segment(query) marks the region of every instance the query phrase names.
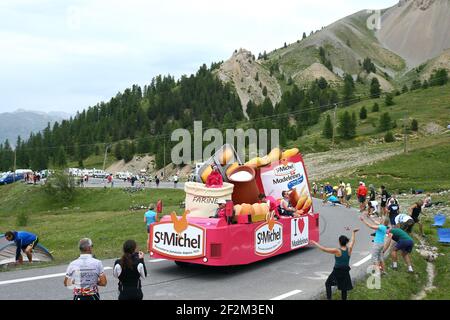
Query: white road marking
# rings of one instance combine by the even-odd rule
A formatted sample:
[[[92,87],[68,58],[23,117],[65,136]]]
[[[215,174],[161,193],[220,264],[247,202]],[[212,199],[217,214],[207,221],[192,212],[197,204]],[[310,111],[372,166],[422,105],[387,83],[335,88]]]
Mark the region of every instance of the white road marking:
[[[354,264],[353,263],[353,267],[358,267],[370,260],[372,257],[372,256],[370,253],[369,255],[358,262]]]
[[[61,277],[66,275],[66,273],[60,273],[56,274],[52,274],[41,276],[31,277],[19,279],[15,279],[11,280],[1,281],[0,284],[1,285],[11,284],[24,282],[33,281],[39,280],[52,278]],[[113,268],[111,267],[105,267],[104,270],[110,270]]]
[[[158,262],[167,261],[167,259],[153,259],[148,261],[151,263],[155,263]]]
[[[286,298],[297,294],[302,292],[302,290],[294,290],[292,291],[291,291],[287,293],[281,295],[270,299],[271,300],[281,300]]]

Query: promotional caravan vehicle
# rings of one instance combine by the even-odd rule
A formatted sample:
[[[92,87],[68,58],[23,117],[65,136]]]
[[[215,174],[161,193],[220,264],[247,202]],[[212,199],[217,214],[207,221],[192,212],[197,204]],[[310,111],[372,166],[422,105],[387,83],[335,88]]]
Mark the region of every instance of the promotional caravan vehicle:
[[[292,149],[282,152],[278,149],[274,149],[265,157],[252,159],[243,166],[239,160],[230,160],[224,154],[228,148],[238,158],[232,146],[226,144],[214,157],[204,164],[196,179],[204,182],[212,170],[211,164],[216,165],[223,177],[223,188],[209,188],[203,183],[189,182],[185,183],[186,201],[186,210],[180,218],[174,213],[166,215],[158,222],[151,225],[148,242],[149,253],[152,258],[162,258],[172,260],[181,266],[188,263],[215,266],[231,266],[248,264],[305,247],[313,240],[319,241],[319,215],[313,208],[306,169],[301,155],[297,149]],[[296,217],[281,216],[277,219],[270,218],[269,205],[258,203],[258,194],[263,193],[280,202],[282,192],[290,189],[290,203],[298,209]],[[214,218],[214,213],[218,206],[219,200],[226,201],[227,218]]]

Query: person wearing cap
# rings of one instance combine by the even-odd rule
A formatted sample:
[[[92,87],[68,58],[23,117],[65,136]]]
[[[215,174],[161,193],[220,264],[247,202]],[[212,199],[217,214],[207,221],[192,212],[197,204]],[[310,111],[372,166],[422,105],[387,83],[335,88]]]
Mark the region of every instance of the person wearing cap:
[[[106,276],[104,272],[104,268],[101,261],[93,257],[92,252],[93,244],[91,239],[87,238],[84,238],[79,241],[80,257],[69,264],[64,281],[65,286],[73,289],[73,300],[100,300],[99,290],[98,286],[106,286],[107,282]]]

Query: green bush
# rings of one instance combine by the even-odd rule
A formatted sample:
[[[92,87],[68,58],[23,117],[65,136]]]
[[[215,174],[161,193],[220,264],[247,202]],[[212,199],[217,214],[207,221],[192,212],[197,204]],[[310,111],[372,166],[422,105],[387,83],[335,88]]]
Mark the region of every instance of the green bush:
[[[375,103],[372,108],[372,112],[379,112],[379,107],[378,103]]]
[[[47,179],[46,183],[43,187],[46,194],[54,200],[59,201],[68,202],[72,200],[75,195],[76,191],[75,186],[75,181],[73,177],[62,172],[55,172]]]
[[[395,140],[394,136],[391,131],[389,131],[385,134],[384,139],[386,143],[389,143],[394,142]]]

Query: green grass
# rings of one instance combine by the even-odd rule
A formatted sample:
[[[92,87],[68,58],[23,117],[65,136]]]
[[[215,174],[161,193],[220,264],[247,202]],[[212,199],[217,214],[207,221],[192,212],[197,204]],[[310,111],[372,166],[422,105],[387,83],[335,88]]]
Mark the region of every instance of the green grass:
[[[381,277],[380,289],[369,289],[367,285],[367,278],[356,283],[353,290],[349,292],[348,300],[410,300],[412,296],[420,292],[427,281],[426,262],[419,254],[414,251],[412,255],[412,259],[413,267],[415,272],[411,274],[407,272],[407,268],[400,254],[399,258],[397,271],[393,270],[389,267],[391,263],[391,259],[389,258],[385,261],[387,269],[387,275]],[[341,294],[336,292],[333,299],[339,299]]]
[[[399,270],[395,271],[390,268],[391,260],[390,256],[386,261],[388,275],[381,278],[381,287],[379,290],[367,288],[367,277],[357,282],[354,288],[349,294],[349,300],[409,300],[415,295],[421,292],[428,280],[428,276],[426,270],[427,264],[426,260],[422,257],[413,249],[412,257],[415,274],[410,274],[406,272],[406,265],[399,255]],[[432,300],[446,300],[450,299],[450,251],[450,247],[438,243],[436,229],[431,226],[432,222],[432,218],[430,217],[422,220],[424,227],[424,232],[427,236],[427,245],[438,247],[438,252],[445,255],[439,256],[434,263],[435,267],[435,277],[433,283],[434,289],[426,294],[425,299]],[[340,292],[335,292],[333,299],[340,299]],[[448,228],[450,224],[448,221],[444,227]],[[415,240],[415,245],[420,242]],[[415,227],[416,232],[418,227]]]
[[[390,192],[405,193],[409,193],[412,188],[416,190],[421,189],[430,192],[446,190],[450,189],[450,163],[449,159],[450,151],[450,138],[446,142],[430,147],[421,149],[417,149],[407,154],[401,154],[379,162],[356,169],[356,171],[320,181],[322,184],[328,181],[334,186],[341,180],[351,184],[355,189],[360,181],[365,181],[367,185],[372,184],[378,187],[384,184]]]
[[[385,133],[378,130],[379,119],[382,113],[388,112],[392,120],[397,122],[397,127],[392,130],[395,133],[401,134],[403,121],[406,118],[409,126],[412,119],[416,119],[419,124],[419,132],[416,136],[419,138],[429,135],[423,128],[430,122],[436,123],[445,129],[450,122],[450,84],[440,87],[431,87],[427,89],[421,89],[394,97],[395,106],[386,107],[384,103],[384,98],[365,100],[344,108],[338,107],[337,120],[344,111],[355,112],[358,119],[358,123],[356,131],[357,138],[347,141],[341,139],[336,135],[336,143],[338,148],[344,148],[367,144],[371,138],[382,138]],[[322,131],[328,113],[333,120],[333,111],[327,111],[321,117],[319,123],[307,129],[305,135],[299,138],[295,143],[300,146],[311,146],[315,140],[320,144],[326,145],[330,145],[331,141],[322,137]],[[360,110],[364,105],[368,111],[368,118],[364,120],[359,120],[359,114]],[[371,111],[374,103],[379,103],[380,111],[375,113]]]
[[[92,155],[87,158],[88,159],[83,160],[83,164],[85,168],[90,168],[103,169],[104,155],[104,150],[103,150],[100,155]],[[112,155],[110,150],[109,149],[105,165],[105,169],[107,168],[115,162],[118,160]],[[67,164],[67,167],[72,168],[78,168],[79,166],[77,161],[72,161]]]
[[[75,198],[69,204],[54,200],[47,196],[39,186],[30,186],[22,184],[15,184],[0,187],[1,196],[0,201],[0,219],[1,233],[11,229],[24,229],[39,235],[40,242],[52,252],[55,258],[54,264],[66,263],[78,255],[77,243],[81,237],[90,237],[95,244],[94,248],[96,256],[101,259],[117,257],[120,255],[123,242],[128,239],[136,240],[140,248],[146,251],[146,245],[147,235],[143,217],[144,210],[133,211],[129,210],[130,205],[147,205],[160,199],[164,202],[164,215],[174,210],[181,213],[179,206],[180,201],[184,200],[184,193],[180,190],[147,189],[136,193],[128,193],[121,189],[79,189]],[[28,219],[26,227],[17,227],[17,216],[26,212]]]
[[[433,284],[436,288],[427,294],[425,299],[434,300],[450,300],[450,245],[439,244],[437,236],[437,230],[435,227],[431,227],[432,221],[433,219],[429,218],[424,221],[424,232],[428,237],[427,239],[428,245],[438,247],[438,252],[444,254],[443,256],[439,256],[434,263],[436,275]],[[450,223],[447,218],[446,225],[445,223],[444,228],[450,228]],[[449,205],[449,202],[446,203]]]

